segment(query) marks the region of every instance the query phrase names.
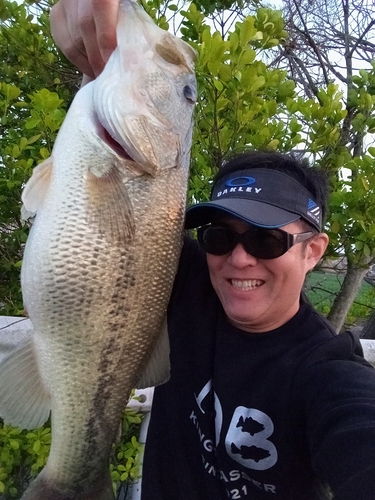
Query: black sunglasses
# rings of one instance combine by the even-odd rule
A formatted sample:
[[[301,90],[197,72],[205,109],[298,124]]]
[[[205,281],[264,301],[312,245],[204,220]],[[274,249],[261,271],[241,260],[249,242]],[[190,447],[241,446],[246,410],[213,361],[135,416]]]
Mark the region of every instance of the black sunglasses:
[[[208,225],[198,228],[198,240],[202,248],[208,253],[215,255],[224,255],[232,252],[239,242],[250,255],[256,258],[263,259],[274,259],[280,257],[285,253],[294,245],[311,237],[315,233],[311,231],[303,233],[291,234],[278,228],[274,229],[270,229],[254,227],[242,233],[238,233],[227,227],[215,225]]]

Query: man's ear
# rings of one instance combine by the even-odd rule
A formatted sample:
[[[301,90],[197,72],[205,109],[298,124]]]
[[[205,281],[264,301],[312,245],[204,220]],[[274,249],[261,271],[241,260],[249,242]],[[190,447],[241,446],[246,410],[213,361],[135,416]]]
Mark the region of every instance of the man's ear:
[[[329,239],[327,233],[318,233],[309,240],[306,250],[306,261],[308,270],[312,270],[322,257],[328,245]]]

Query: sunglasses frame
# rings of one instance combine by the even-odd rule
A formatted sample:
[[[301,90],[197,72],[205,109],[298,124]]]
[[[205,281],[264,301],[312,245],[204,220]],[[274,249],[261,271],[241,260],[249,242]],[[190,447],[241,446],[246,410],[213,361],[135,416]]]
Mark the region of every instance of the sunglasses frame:
[[[213,255],[225,255],[232,252],[239,243],[242,245],[246,252],[256,258],[268,260],[277,258],[285,254],[292,246],[308,239],[316,233],[313,231],[298,233],[289,233],[279,228],[268,228],[254,227],[242,233],[238,233],[232,229],[226,226],[216,224],[216,225],[209,224],[198,228],[197,232],[198,236],[198,241],[202,249]],[[264,257],[250,252],[246,247],[246,235],[250,233],[265,233],[270,231],[277,232],[282,236],[283,250],[280,254],[270,257]],[[213,253],[206,250],[205,245],[205,235],[209,229],[215,229],[215,228],[227,230],[231,234],[233,246],[230,250],[223,253]]]

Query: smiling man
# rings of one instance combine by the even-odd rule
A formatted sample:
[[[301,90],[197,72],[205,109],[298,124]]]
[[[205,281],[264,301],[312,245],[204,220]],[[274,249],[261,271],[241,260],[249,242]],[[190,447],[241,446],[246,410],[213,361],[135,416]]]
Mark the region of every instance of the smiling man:
[[[207,261],[212,284],[219,297],[228,318],[236,326],[252,333],[268,331],[284,324],[296,314],[299,308],[300,296],[306,273],[313,268],[322,256],[328,243],[328,236],[321,232],[322,218],[326,208],[325,178],[318,176],[316,171],[304,169],[297,163],[285,157],[261,153],[252,153],[235,158],[218,175],[212,194],[212,201],[191,207],[187,214],[187,227],[201,226],[198,233],[199,242],[207,254]],[[303,178],[310,173],[310,189],[316,191],[320,206],[313,199],[313,195],[297,181],[298,175]],[[319,186],[313,187],[313,179]],[[202,226],[208,222],[217,223]],[[289,167],[289,175],[284,171]]]

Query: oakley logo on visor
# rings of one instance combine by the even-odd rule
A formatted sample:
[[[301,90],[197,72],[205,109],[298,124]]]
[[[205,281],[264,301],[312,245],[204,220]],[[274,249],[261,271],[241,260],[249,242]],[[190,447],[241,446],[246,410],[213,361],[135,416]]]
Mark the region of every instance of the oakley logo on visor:
[[[249,186],[255,183],[255,179],[251,177],[241,176],[243,177],[239,177],[232,179],[228,180],[225,184],[226,187],[234,187],[245,186]]]
[[[226,181],[225,186],[223,190],[217,192],[216,198],[220,198],[220,197],[229,193],[253,193],[258,194],[263,189],[252,186],[256,181],[253,177],[242,176],[238,177]]]

